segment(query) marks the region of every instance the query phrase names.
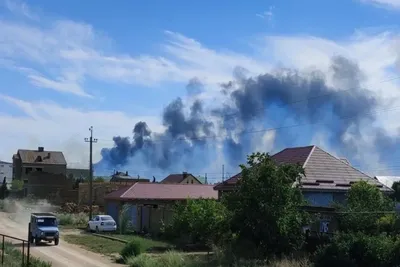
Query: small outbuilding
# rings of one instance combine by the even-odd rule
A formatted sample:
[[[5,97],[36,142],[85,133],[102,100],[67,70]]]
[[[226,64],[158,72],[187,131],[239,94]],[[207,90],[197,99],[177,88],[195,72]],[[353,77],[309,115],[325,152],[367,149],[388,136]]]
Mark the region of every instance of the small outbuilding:
[[[193,184],[172,184],[150,183],[139,183],[124,187],[105,196],[105,201],[106,213],[114,218],[115,221],[118,222],[121,209],[124,204],[129,204],[129,214],[131,224],[134,230],[138,232],[142,231],[155,233],[159,232],[163,222],[168,223],[172,217],[172,207],[175,203],[184,201],[188,199],[213,199],[217,200],[218,196],[218,192],[213,189],[213,185]]]

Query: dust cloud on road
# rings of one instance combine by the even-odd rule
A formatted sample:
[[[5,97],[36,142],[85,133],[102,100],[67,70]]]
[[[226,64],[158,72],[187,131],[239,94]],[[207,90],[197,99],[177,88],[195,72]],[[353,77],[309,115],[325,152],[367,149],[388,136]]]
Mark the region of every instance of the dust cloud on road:
[[[61,238],[59,246],[54,246],[52,243],[48,244],[45,243],[39,246],[31,245],[31,255],[39,258],[45,261],[51,262],[53,267],[108,267],[121,266],[120,264],[112,263],[111,260],[101,255],[87,251],[77,246],[64,242],[62,238],[62,231],[60,232]],[[12,203],[13,207],[9,207],[7,212],[0,212],[0,233],[20,238],[26,240],[28,235],[28,225],[31,212],[40,212],[51,211],[46,208],[51,208],[51,206],[42,205],[28,208],[18,203]]]

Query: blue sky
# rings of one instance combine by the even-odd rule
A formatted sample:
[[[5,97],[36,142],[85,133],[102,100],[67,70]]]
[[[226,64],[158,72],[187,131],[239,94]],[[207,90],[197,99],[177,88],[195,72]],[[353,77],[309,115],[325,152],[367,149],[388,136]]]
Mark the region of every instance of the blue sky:
[[[95,148],[95,160],[100,160],[100,149],[114,145],[110,139],[115,135],[130,136],[136,121],[145,120],[154,132],[162,131],[161,114],[164,107],[172,100],[179,96],[192,100],[186,93],[188,81],[194,77],[200,77],[206,88],[200,97],[209,104],[221,101],[218,84],[231,80],[235,67],[242,66],[255,75],[267,72],[276,67],[291,67],[302,70],[312,68],[321,70],[329,76],[329,59],[335,55],[343,55],[357,62],[366,76],[365,86],[382,96],[382,103],[395,107],[399,95],[397,80],[381,83],[385,79],[398,75],[398,53],[400,0],[352,0],[320,1],[316,0],[256,1],[117,1],[50,1],[40,0],[25,2],[14,0],[0,0],[0,78],[2,82],[0,89],[0,136],[6,141],[0,153],[0,160],[10,160],[13,152],[20,148],[34,148],[40,145],[56,150],[63,150],[71,166],[87,166],[87,144],[82,141],[89,134],[88,129],[93,124],[98,141]],[[357,144],[364,155],[353,159],[358,165],[367,160],[375,162],[372,171],[386,174],[396,174],[397,169],[385,167],[396,163],[378,162],[374,155],[374,147],[369,147],[368,138]],[[309,137],[299,141],[298,145],[315,143],[339,155],[345,153],[329,146],[322,133],[315,133],[309,128],[301,130]],[[392,135],[397,135],[398,122],[385,115],[377,118],[376,123]],[[203,169],[211,173],[219,172],[224,159],[217,155],[212,164]],[[266,143],[262,149],[274,151],[281,148]],[[145,165],[139,168],[128,167],[134,171],[150,170]]]

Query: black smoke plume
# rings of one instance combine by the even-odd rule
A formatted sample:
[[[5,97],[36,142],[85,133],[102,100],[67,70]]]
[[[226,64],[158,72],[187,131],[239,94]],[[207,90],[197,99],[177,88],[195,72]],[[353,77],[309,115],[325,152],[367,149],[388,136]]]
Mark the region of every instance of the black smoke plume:
[[[288,146],[309,145],[315,133],[322,132],[331,147],[335,147],[350,157],[358,152],[358,147],[346,138],[349,133],[355,138],[362,138],[363,133],[361,129],[366,125],[371,125],[375,118],[374,112],[379,104],[379,98],[361,85],[365,78],[357,64],[343,57],[333,57],[330,70],[332,79],[328,82],[322,71],[302,72],[291,69],[280,69],[254,77],[249,77],[245,69],[238,67],[234,73],[234,80],[221,84],[221,95],[224,99],[206,113],[202,100],[197,100],[189,106],[189,114],[185,112],[186,103],[180,98],[173,101],[165,109],[162,114],[165,131],[161,133],[152,133],[145,122],[138,122],[133,129],[133,140],[126,137],[114,137],[114,148],[104,148],[101,153],[103,158],[98,166],[142,166],[141,169],[156,168],[164,170],[171,170],[178,166],[183,166],[193,171],[200,171],[206,169],[210,161],[214,160],[217,154],[215,136],[222,137],[224,157],[231,166],[235,167],[244,161],[247,154],[259,149],[263,134],[252,134],[264,128],[277,128],[287,125],[293,125],[293,128],[287,128],[275,132],[274,149],[281,149]],[[189,82],[188,91],[191,96],[203,91],[204,84],[196,78]],[[376,141],[388,146],[395,145],[380,131]],[[294,126],[308,125],[305,130]]]

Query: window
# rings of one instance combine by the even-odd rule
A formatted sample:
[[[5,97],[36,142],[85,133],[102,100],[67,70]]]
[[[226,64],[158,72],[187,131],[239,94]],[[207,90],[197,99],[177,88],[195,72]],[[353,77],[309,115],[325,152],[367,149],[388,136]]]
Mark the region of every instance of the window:
[[[29,167],[25,169],[25,174],[29,174],[32,170],[33,169]]]
[[[103,221],[111,221],[114,219],[110,216],[102,216],[101,219]]]
[[[36,171],[42,172],[44,170],[41,168],[36,168]]]

